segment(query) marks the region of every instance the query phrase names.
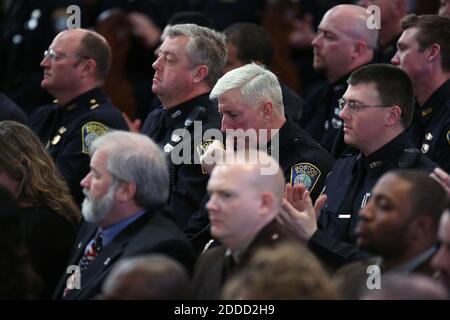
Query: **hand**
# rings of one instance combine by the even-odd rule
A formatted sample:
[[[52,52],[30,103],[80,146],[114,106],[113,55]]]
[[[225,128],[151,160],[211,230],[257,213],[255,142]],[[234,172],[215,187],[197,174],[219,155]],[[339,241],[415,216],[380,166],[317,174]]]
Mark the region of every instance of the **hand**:
[[[450,196],[450,175],[446,172],[440,168],[435,168],[435,170],[429,175],[438,182],[446,191],[449,196]]]
[[[277,218],[280,223],[286,227],[298,237],[303,240],[308,241],[317,229],[317,219],[323,206],[326,201],[326,195],[320,195],[313,207],[311,196],[310,198],[310,193],[304,185],[300,184],[295,184],[293,187],[291,184],[287,184],[285,190],[285,198],[283,201],[281,211]]]
[[[206,151],[202,154],[200,154],[200,160],[203,172],[210,175],[216,164],[223,163],[225,159],[225,150],[223,144],[218,140],[214,140],[208,147]]]
[[[130,132],[132,132],[139,133],[141,129],[142,123],[143,122],[139,119],[132,121],[124,111],[122,114],[126,122]]]

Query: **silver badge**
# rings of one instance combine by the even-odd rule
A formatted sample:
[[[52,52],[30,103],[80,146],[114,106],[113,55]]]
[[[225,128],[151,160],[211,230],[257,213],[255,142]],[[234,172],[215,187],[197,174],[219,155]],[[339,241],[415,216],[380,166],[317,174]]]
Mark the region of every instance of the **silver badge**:
[[[429,149],[429,144],[423,144],[421,148],[421,152],[423,153],[427,153]]]
[[[164,146],[163,150],[164,148],[164,152],[169,153],[173,150],[174,147],[169,143],[168,143]]]

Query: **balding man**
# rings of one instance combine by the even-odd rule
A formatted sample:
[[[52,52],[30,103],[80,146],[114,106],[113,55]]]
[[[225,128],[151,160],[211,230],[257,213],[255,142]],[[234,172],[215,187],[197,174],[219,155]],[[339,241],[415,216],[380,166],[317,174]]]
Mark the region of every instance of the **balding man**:
[[[58,168],[68,183],[75,200],[81,205],[83,196],[79,181],[89,172],[89,148],[92,141],[97,137],[107,132],[111,129],[127,129],[127,125],[118,109],[112,105],[110,101],[100,88],[104,82],[110,67],[111,55],[110,47],[104,38],[95,32],[82,29],[73,29],[63,31],[56,36],[49,48],[45,51],[41,66],[44,70],[44,78],[40,85],[56,98],[55,103],[37,109],[29,118],[30,126],[40,138],[55,161]]]
[[[169,176],[165,157],[154,142],[149,138],[140,134],[121,131],[114,131],[96,139],[91,146],[92,157],[90,163],[91,170],[81,182],[85,196],[82,206],[82,213],[85,220],[80,227],[74,246],[68,260],[67,273],[63,274],[53,296],[55,299],[78,300],[92,299],[100,293],[103,282],[119,259],[153,253],[167,255],[182,264],[190,272],[194,261],[194,255],[188,240],[174,222],[166,217],[171,215],[165,204],[169,194]]]
[[[217,165],[212,172],[207,188],[211,196],[207,204],[211,226],[211,233],[215,239],[220,241],[222,245],[206,251],[199,261],[195,269],[194,282],[194,294],[197,299],[219,299],[223,283],[234,270],[241,268],[257,249],[263,247],[272,247],[284,239],[290,237],[279,226],[275,221],[280,210],[283,197],[284,179],[283,173],[277,162],[262,151],[254,151],[257,157],[248,157],[256,161],[245,160],[245,153],[239,152],[236,156],[227,154],[224,164]],[[273,169],[268,174],[263,171],[269,168]]]
[[[337,101],[347,89],[346,81],[350,73],[359,67],[373,61],[374,51],[377,45],[378,29],[368,29],[367,22],[369,15],[364,8],[356,5],[339,5],[330,9],[324,16],[318,27],[318,34],[312,42],[314,49],[314,66],[315,70],[322,73],[327,77],[328,83],[319,89],[306,99],[302,118],[299,125],[308,132],[329,151],[336,157],[343,153],[346,148],[342,138],[342,129],[343,123],[339,116],[340,109]]]

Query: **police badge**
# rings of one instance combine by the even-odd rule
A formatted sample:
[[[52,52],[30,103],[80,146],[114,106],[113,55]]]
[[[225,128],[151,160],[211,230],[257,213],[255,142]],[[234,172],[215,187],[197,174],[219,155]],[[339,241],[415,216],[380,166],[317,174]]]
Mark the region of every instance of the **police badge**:
[[[291,169],[290,179],[290,183],[294,185],[300,183],[302,184],[311,192],[314,188],[322,172],[315,166],[310,163],[302,162],[303,163],[298,163],[292,166]]]
[[[101,123],[93,121],[94,122],[89,122],[83,125],[81,130],[82,140],[82,152],[88,154],[90,154],[90,147],[92,143],[96,138],[101,136],[105,134],[110,131],[109,128]]]

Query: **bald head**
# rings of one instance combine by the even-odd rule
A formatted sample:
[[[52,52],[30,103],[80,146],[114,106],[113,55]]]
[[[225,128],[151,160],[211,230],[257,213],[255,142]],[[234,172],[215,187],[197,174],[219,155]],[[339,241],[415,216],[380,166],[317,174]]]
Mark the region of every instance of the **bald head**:
[[[89,30],[79,28],[77,29],[71,29],[62,31],[56,36],[55,40],[58,38],[66,38],[73,46],[77,48],[77,52],[80,57],[92,59],[95,63],[95,75],[98,80],[102,82],[105,80],[108,74],[111,62],[111,50],[107,41],[103,36],[96,32]]]
[[[375,49],[377,45],[378,33],[378,29],[369,29],[367,26],[367,22],[370,16],[366,9],[360,6],[347,4],[343,4],[334,7],[327,11],[322,19],[329,19],[333,21],[340,32],[355,40],[365,41],[367,43],[367,47],[371,50]]]
[[[279,163],[265,152],[253,149],[248,149],[244,151],[239,151],[232,154],[228,153],[226,155],[222,170],[236,170],[241,172],[247,178],[242,180],[248,182],[250,187],[262,192],[264,191],[268,191],[274,194],[276,198],[280,200],[283,198],[285,181],[284,175]]]
[[[376,48],[378,36],[378,30],[374,28],[370,30],[369,16],[365,8],[354,5],[339,5],[328,10],[322,19],[318,27],[319,32],[312,42],[314,49],[314,60],[313,65],[316,70],[325,74],[330,82],[334,82],[358,68],[368,63],[373,59],[374,49]]]
[[[208,191],[211,196],[206,206],[208,210],[211,224],[211,234],[229,248],[233,250],[237,250],[245,248],[259,232],[263,228],[272,221],[279,213],[281,206],[285,181],[280,165],[265,153],[260,151],[254,151],[253,156],[240,152],[227,155],[224,163],[215,166],[208,183]],[[274,167],[268,173],[263,170],[268,167]]]

